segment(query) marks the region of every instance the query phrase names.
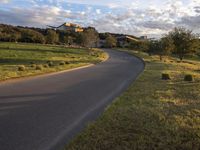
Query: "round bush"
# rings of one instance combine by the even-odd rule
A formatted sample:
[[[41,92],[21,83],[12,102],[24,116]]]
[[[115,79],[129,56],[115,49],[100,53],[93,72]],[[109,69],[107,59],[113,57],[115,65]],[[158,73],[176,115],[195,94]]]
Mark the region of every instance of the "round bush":
[[[48,63],[48,67],[49,65],[50,67],[54,65],[52,61],[49,61]]]
[[[62,61],[58,64],[61,65],[65,65],[65,63],[66,62]]]
[[[36,66],[36,64],[32,64],[31,67],[31,68],[35,68]]]
[[[163,73],[162,76],[162,80],[170,80],[170,78],[169,74],[165,73]]]
[[[36,70],[42,70],[42,66],[41,65],[37,65],[36,68]]]
[[[43,66],[44,68],[48,68],[50,66],[48,64],[44,64]]]
[[[26,67],[23,65],[22,65],[18,67],[18,71],[25,71]]]
[[[193,76],[189,74],[187,75],[185,75],[184,80],[185,81],[193,81]]]
[[[65,60],[65,64],[70,64],[70,62],[66,61]]]

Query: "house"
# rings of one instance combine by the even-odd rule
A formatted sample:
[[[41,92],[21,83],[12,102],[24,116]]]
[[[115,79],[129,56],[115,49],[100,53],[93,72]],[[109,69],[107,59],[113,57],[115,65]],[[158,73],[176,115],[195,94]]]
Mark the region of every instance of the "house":
[[[121,47],[125,47],[129,46],[130,42],[137,42],[135,43],[140,42],[140,39],[136,37],[128,35],[118,35],[120,36],[116,36],[117,42],[118,40],[118,45]]]
[[[143,40],[147,40],[148,39],[147,36],[140,36],[140,39]]]
[[[65,23],[57,27],[49,26],[48,27],[52,28],[52,29],[64,31],[79,32],[83,32],[84,30],[84,28],[77,24],[69,23]]]

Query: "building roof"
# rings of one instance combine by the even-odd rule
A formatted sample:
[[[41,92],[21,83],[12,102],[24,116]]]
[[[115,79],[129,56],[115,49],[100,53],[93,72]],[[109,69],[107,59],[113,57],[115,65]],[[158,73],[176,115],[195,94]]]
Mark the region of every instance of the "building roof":
[[[69,27],[82,28],[80,25],[71,23],[63,23],[63,24],[57,27],[58,28],[64,26]]]

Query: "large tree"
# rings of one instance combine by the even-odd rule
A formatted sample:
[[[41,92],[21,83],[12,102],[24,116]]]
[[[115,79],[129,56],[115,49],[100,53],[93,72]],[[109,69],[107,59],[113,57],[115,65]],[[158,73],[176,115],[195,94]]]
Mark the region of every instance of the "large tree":
[[[111,35],[108,35],[105,40],[105,47],[109,47],[110,48],[118,46],[117,45],[117,41],[115,37]]]
[[[86,29],[85,30],[80,36],[81,36],[80,40],[81,38],[81,42],[82,44],[81,45],[85,47],[91,48],[92,47],[96,47],[98,43],[99,39],[99,35],[98,33],[94,28],[90,27]]]
[[[170,32],[168,36],[173,39],[173,42],[175,46],[175,53],[179,56],[180,60],[182,60],[186,54],[191,53],[193,52],[194,48],[194,41],[195,37],[191,30],[188,30],[184,28],[176,28],[171,32]]]
[[[44,43],[45,41],[45,40],[44,36],[40,33],[34,30],[30,29],[21,29],[21,37],[20,42],[24,42],[39,43]]]
[[[49,44],[54,44],[59,42],[59,37],[57,33],[55,32],[57,31],[52,30],[48,30],[47,33],[46,38],[46,42]]]
[[[164,36],[166,37],[162,37],[160,40],[160,46],[158,51],[159,57],[160,55],[160,60],[162,60],[162,57],[170,54],[175,48],[175,46],[172,38],[168,36]]]

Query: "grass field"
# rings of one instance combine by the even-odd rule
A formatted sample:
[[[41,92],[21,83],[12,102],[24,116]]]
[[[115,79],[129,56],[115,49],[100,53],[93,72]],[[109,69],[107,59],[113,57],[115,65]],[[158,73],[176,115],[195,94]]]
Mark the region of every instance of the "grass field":
[[[198,150],[200,147],[200,62],[196,61],[186,60],[180,63],[174,58],[168,58],[160,62],[158,56],[149,56],[145,53],[129,52],[144,59],[146,63],[146,67],[142,75],[130,86],[128,90],[115,100],[106,110],[98,120],[88,125],[84,131],[77,136],[70,144],[66,146],[66,150],[113,150],[156,149],[168,149],[173,150],[177,149],[184,150]],[[192,82],[187,82],[183,80],[185,74],[192,74],[195,80]],[[172,79],[168,81],[161,80],[161,73],[169,73]]]
[[[47,45],[33,44],[11,43],[2,43],[1,41],[0,46],[0,80],[5,80],[10,78],[14,78],[39,74],[64,70],[82,66],[90,64],[97,63],[103,60],[107,57],[106,54],[99,50],[93,50],[73,48],[68,48],[60,46]]]

